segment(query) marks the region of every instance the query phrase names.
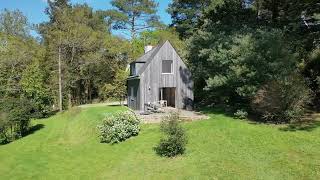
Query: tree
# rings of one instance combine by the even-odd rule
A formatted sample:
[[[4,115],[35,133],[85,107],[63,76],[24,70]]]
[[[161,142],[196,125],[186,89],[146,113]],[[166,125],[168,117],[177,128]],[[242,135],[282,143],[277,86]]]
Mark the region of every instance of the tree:
[[[48,81],[46,77],[46,72],[39,66],[43,63],[39,61],[43,60],[43,53],[41,53],[41,55],[39,59],[33,60],[32,64],[31,64],[24,70],[22,75],[21,82],[22,89],[24,96],[30,100],[34,105],[35,113],[34,117],[43,117],[48,115],[51,111],[53,95],[50,91],[50,87],[48,87]]]
[[[20,81],[23,75],[23,72],[32,62],[36,56],[37,52],[40,47],[34,40],[30,39],[24,39],[20,37],[17,37],[0,33],[0,39],[5,39],[6,43],[4,50],[0,54],[0,99],[5,96],[8,97],[18,97],[22,94],[22,90],[21,86]]]
[[[307,60],[308,60],[305,64],[302,71],[304,76],[306,79],[309,85],[315,96],[314,95],[313,103],[315,107],[319,109],[320,107],[320,48],[317,48],[311,52]]]
[[[104,87],[104,93],[106,98],[116,98],[120,100],[120,105],[123,99],[126,94],[127,91],[126,82],[128,76],[128,72],[127,71],[119,70],[116,74],[115,78],[113,82],[113,83],[106,84]]]
[[[298,15],[302,13],[308,5],[304,2],[300,9],[295,9],[299,3],[293,2],[287,3],[288,7],[278,1],[273,4],[268,3],[261,5],[261,1],[227,0],[212,2],[202,11],[202,15],[198,20],[198,30],[191,37],[188,41],[188,60],[192,70],[195,83],[195,96],[196,100],[211,104],[222,104],[232,108],[230,110],[246,110],[250,113],[254,112],[254,108],[250,104],[259,91],[272,82],[278,82],[271,85],[278,87],[272,87],[271,92],[266,96],[281,97],[284,90],[288,90],[289,94],[280,102],[283,108],[285,119],[290,119],[297,114],[302,115],[289,106],[298,104],[299,108],[304,108],[307,102],[309,89],[304,86],[304,81],[300,78],[290,78],[292,74],[300,73],[297,65],[305,55],[304,52],[311,48],[305,42],[309,41],[309,33],[304,32],[304,27],[300,26],[302,19],[299,20]],[[299,91],[301,94],[297,95],[297,91],[291,91],[285,84],[294,84],[298,82],[301,84]],[[287,15],[292,13],[296,14],[293,19],[287,19]],[[259,112],[260,115],[267,114],[267,109],[260,108],[265,112]],[[308,39],[301,38],[306,34]],[[298,26],[302,28],[295,28]]]
[[[52,69],[58,69],[58,60],[60,60],[61,73],[54,72],[52,78],[52,84],[58,84],[59,74],[61,78],[61,88],[63,93],[64,107],[91,102],[93,98],[98,98],[103,90],[103,85],[111,82],[117,71],[125,68],[128,48],[123,48],[128,45],[125,40],[112,36],[108,31],[106,22],[100,12],[95,12],[87,4],[82,5],[77,5],[57,10],[55,13],[54,21],[42,25],[40,30],[43,35],[47,49],[47,53],[46,57],[48,62],[50,62]]]
[[[51,22],[55,22],[57,21],[56,17],[58,16],[59,12],[63,11],[64,9],[69,8],[71,7],[70,2],[70,0],[47,0],[48,6],[45,11],[45,12],[49,17]]]
[[[204,32],[200,31],[197,36],[193,36],[190,47],[189,58],[194,77],[197,80],[204,78],[206,82],[205,91],[206,96],[212,92],[212,99],[221,103],[231,104],[235,105],[236,103],[245,104],[263,83],[291,73],[295,68],[295,57],[291,54],[286,45],[281,31],[270,31],[261,29],[255,30],[246,28],[226,33],[226,32],[221,33],[219,28],[214,26]]]
[[[279,123],[285,123],[299,121],[303,116],[305,112],[305,107],[310,101],[311,93],[310,89],[306,87],[306,84],[299,74],[293,74],[288,76],[279,78],[273,81],[267,82],[259,89],[254,97],[251,102],[252,110],[257,114],[261,116],[263,121],[267,121]]]
[[[29,131],[30,121],[31,117],[32,119],[32,114],[34,110],[33,105],[28,99],[24,98],[6,98],[0,101],[0,135],[2,139],[2,143],[6,143],[22,137],[23,136]]]
[[[3,144],[9,143],[10,142],[10,138],[9,135],[10,137],[9,131],[10,127],[10,123],[7,118],[7,114],[5,112],[1,111],[0,112],[0,145]]]
[[[157,46],[158,45],[165,42],[166,40],[170,40],[170,41],[176,49],[178,52],[180,56],[185,56],[186,52],[186,45],[183,41],[179,39],[179,34],[174,30],[176,29],[167,27],[167,28],[151,30],[148,30],[141,32],[139,37],[134,40],[132,40],[131,44],[134,51],[131,55],[132,59],[136,59],[140,57],[144,52],[144,47],[147,45]]]
[[[178,51],[179,55],[184,56],[186,52],[186,47],[185,42],[179,39],[179,34],[177,33],[175,28],[170,28],[168,27],[164,29],[158,29],[151,31],[150,30],[142,32],[139,39],[143,42],[141,44],[143,45],[142,49],[143,49],[145,45],[151,45],[155,46],[159,44],[163,43],[168,40],[170,40],[170,41],[176,49]]]
[[[3,27],[6,27],[4,32],[0,32],[0,41],[5,42],[1,44],[2,46],[0,56],[0,101],[10,99],[8,100],[14,99],[19,102],[22,100],[32,104],[36,104],[37,107],[33,109],[32,115],[37,114],[37,117],[43,117],[51,110],[50,106],[52,105],[51,100],[51,93],[47,89],[47,75],[45,71],[43,59],[44,55],[44,47],[40,44],[28,34],[27,18],[20,12],[16,11],[5,11],[4,16],[6,20]],[[5,24],[11,21],[13,21],[11,25]],[[11,113],[6,115],[10,117]]]
[[[2,32],[5,34],[15,36],[25,37],[29,37],[29,33],[30,29],[27,19],[22,13],[22,12],[18,10],[10,11],[6,9],[4,9],[4,10],[0,12],[0,32]]]
[[[173,2],[169,5],[168,12],[171,16],[172,20],[172,24],[171,26],[175,27],[181,38],[185,39],[191,36],[193,32],[199,24],[200,19],[203,13],[205,8],[210,4],[210,0],[173,0]]]
[[[126,31],[130,33],[131,40],[133,40],[137,37],[138,33],[144,30],[153,28],[159,24],[159,18],[156,14],[156,9],[158,5],[155,1],[151,0],[113,0],[111,2],[112,6],[116,8],[115,10],[109,10],[105,12],[111,19],[114,23],[114,29]]]

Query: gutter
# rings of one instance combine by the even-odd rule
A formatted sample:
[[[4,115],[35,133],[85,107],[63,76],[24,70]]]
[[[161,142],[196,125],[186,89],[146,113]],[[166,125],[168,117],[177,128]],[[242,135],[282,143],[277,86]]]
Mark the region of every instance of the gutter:
[[[140,79],[140,76],[136,75],[137,76],[131,76],[126,79],[129,80]]]

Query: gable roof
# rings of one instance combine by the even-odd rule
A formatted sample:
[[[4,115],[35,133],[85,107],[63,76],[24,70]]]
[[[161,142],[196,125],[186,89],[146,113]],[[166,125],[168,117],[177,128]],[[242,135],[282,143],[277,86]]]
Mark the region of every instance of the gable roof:
[[[145,70],[149,65],[154,58],[160,50],[165,43],[170,41],[165,41],[164,43],[160,44],[142,56],[135,61],[133,62],[145,62],[145,63],[137,73],[137,76],[140,76]]]
[[[134,78],[139,78],[139,77],[146,69],[158,53],[163,46],[164,44],[169,43],[169,44],[173,49],[176,53],[177,52],[175,48],[172,45],[169,40],[166,40],[166,41],[158,45],[154,48],[145,54],[143,55],[135,61],[131,62],[134,63],[144,63],[144,65],[142,66],[134,77],[131,77],[131,79]]]
[[[133,62],[147,62],[150,58],[153,59],[155,55],[156,55],[160,48],[159,49],[159,45],[157,46],[153,48],[151,48],[153,49],[149,51]]]

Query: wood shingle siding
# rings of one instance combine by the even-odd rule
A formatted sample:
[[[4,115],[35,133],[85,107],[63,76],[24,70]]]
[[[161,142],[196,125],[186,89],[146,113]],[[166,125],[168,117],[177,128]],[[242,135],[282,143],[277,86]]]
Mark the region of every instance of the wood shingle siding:
[[[160,92],[161,88],[174,88],[175,90],[174,96],[175,102],[175,107],[181,109],[191,109],[193,105],[193,83],[191,73],[168,40],[166,42],[156,47],[133,63],[141,62],[142,59],[144,62],[136,74],[138,78],[133,78],[131,77],[128,79],[128,104],[130,108],[138,110],[145,110],[145,104],[150,103],[156,102],[160,100]],[[172,73],[162,73],[162,60],[172,60],[173,63],[172,68]],[[129,102],[130,98],[132,98],[131,90],[133,86],[137,88],[136,99],[136,104]]]

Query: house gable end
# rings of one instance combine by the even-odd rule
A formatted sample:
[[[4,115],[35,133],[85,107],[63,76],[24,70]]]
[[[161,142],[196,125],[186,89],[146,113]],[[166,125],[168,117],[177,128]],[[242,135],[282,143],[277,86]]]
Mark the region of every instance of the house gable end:
[[[139,70],[138,75],[141,75],[146,69],[148,67],[155,57],[157,55],[164,44],[162,44],[154,48],[148,57],[148,60],[147,58],[146,62],[143,67]]]

